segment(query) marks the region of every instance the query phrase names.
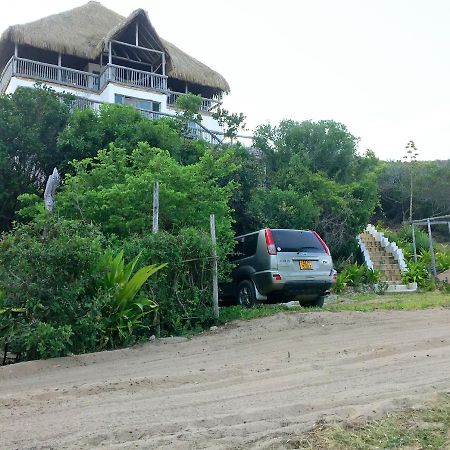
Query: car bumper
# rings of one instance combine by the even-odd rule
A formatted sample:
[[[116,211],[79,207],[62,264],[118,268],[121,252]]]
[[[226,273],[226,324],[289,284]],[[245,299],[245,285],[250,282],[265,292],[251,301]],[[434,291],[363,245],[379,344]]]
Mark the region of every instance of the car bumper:
[[[289,280],[289,278],[283,277],[279,281],[273,276],[278,274],[278,272],[272,271],[256,272],[252,278],[259,292],[263,295],[267,296],[271,294],[278,293],[288,297],[295,297],[299,295],[321,295],[331,288],[334,283],[332,276],[318,276],[317,279],[311,280]]]

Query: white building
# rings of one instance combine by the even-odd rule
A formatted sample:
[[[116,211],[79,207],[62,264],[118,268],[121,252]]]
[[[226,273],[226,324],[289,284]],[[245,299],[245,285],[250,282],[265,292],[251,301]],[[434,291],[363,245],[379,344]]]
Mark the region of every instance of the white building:
[[[126,18],[106,8],[96,1],[91,1],[82,6],[26,24],[10,26],[0,37],[0,94],[14,92],[18,86],[33,87],[36,82],[42,82],[59,92],[67,92],[75,95],[79,104],[96,108],[100,103],[119,103],[132,105],[149,118],[156,118],[162,115],[175,115],[175,102],[178,97],[188,92],[200,95],[203,100],[201,109],[202,119],[201,125],[212,132],[222,131],[219,125],[210,114],[220,103],[223,93],[229,92],[229,85],[223,76],[158,36],[145,11],[139,8]],[[200,133],[207,131],[201,128]]]

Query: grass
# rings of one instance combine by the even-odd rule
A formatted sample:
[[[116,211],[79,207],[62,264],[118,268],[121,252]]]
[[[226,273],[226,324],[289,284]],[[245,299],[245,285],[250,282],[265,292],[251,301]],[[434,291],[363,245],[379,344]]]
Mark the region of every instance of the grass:
[[[383,295],[369,294],[362,294],[344,295],[338,296],[337,301],[326,305],[324,309],[331,311],[340,311],[344,310],[359,311],[373,311],[378,309],[389,310],[409,310],[424,309],[432,307],[450,307],[450,294],[438,291],[427,292],[407,294],[387,294]]]
[[[338,425],[328,425],[318,424],[315,428],[296,439],[289,440],[287,448],[332,450],[349,449],[355,450],[386,449],[439,449],[450,448],[450,394],[441,394],[438,398],[419,409],[413,409],[389,414],[380,420],[367,421],[366,423]]]
[[[383,295],[371,294],[345,294],[339,295],[335,301],[328,303],[322,308],[316,308],[288,307],[282,304],[270,305],[263,304],[250,309],[237,306],[223,307],[220,311],[220,319],[222,323],[237,319],[246,320],[268,316],[282,312],[288,313],[297,312],[324,311],[361,311],[368,312],[376,310],[411,310],[424,309],[434,307],[450,307],[450,294],[444,292],[435,291],[409,294],[387,294]]]

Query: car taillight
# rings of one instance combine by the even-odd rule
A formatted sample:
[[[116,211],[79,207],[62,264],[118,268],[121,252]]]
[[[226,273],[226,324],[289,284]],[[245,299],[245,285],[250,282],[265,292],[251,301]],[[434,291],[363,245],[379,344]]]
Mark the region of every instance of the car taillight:
[[[277,250],[273,239],[272,230],[270,229],[265,229],[265,239],[267,247],[267,250],[269,255],[275,255],[277,254]]]
[[[327,254],[331,256],[330,251],[326,244],[316,231],[312,230],[311,231],[316,237],[319,240]]]

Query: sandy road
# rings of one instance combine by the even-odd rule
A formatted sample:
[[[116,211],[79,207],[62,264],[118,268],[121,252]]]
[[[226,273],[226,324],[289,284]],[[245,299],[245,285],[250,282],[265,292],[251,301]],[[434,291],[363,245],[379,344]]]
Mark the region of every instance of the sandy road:
[[[450,390],[450,310],[431,309],[422,311],[384,311],[369,313],[346,312],[332,313],[282,314],[249,322],[237,322],[217,331],[185,341],[175,338],[147,344],[137,348],[21,364],[0,368],[0,445],[1,449],[84,448],[283,448],[288,439],[309,428],[318,420],[353,419],[416,403],[436,392]]]

